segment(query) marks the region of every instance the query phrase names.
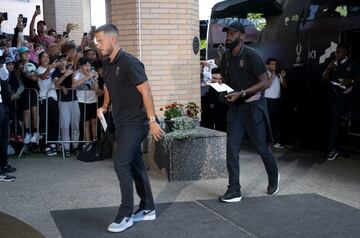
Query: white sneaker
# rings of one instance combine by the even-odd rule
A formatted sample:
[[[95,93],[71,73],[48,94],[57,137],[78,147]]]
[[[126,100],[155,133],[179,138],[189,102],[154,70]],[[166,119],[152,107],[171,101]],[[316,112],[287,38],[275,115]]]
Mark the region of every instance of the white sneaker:
[[[34,134],[33,132],[33,135],[30,140],[31,143],[38,143],[38,142],[40,138],[40,137],[39,133],[35,132]]]
[[[29,144],[30,143],[31,135],[28,133],[26,133],[24,137],[23,143],[25,144]]]
[[[285,146],[279,143],[277,143],[273,145],[275,148],[280,149],[284,149],[285,147]]]
[[[155,220],[156,218],[156,214],[155,210],[148,210],[138,209],[132,216],[133,222],[146,221],[151,220]]]
[[[124,217],[121,223],[111,223],[108,227],[108,231],[111,232],[118,233],[116,232],[121,232],[129,228],[134,225],[132,217]]]

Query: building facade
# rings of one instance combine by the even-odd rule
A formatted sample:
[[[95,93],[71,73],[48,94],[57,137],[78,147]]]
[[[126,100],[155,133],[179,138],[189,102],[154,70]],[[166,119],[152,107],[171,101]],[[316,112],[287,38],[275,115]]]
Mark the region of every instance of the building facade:
[[[199,37],[199,0],[106,0],[106,10],[107,22],[115,24],[120,29],[120,46],[137,57],[144,62],[149,80],[152,87],[156,110],[159,114],[159,108],[174,101],[185,103],[192,101],[200,105],[200,76],[199,53],[193,53],[193,39]],[[37,4],[41,6],[42,14],[37,17],[37,21],[43,19],[47,22],[48,28],[54,27],[60,35],[66,28],[66,24],[70,22],[78,24],[78,28],[71,32],[70,37],[79,44],[84,33],[91,29],[90,0],[77,0],[73,1],[65,0],[0,0],[2,12],[8,11],[9,21],[3,22],[2,27],[3,32],[12,33],[15,26],[18,14],[22,14],[28,18],[28,24],[24,34],[28,34],[30,22]]]
[[[8,20],[7,21],[3,21],[1,25],[2,32],[8,33],[9,34],[13,34],[15,28],[17,24],[17,19],[20,13],[24,15],[22,16],[28,18],[27,26],[24,30],[25,34],[29,36],[29,25],[36,8],[36,5],[40,5],[42,10],[43,1],[41,0],[0,0],[0,12],[7,12],[8,16]],[[39,17],[38,15],[38,20],[43,18],[43,11]]]
[[[133,54],[144,62],[152,89],[155,101],[156,112],[164,105],[174,101],[185,103],[189,101],[193,101],[200,105],[200,69],[199,62],[200,58],[199,53],[195,54],[193,51],[193,39],[199,36],[199,14],[198,12],[199,4],[198,0],[106,0],[107,18],[107,22],[115,24],[120,29],[120,45],[127,51]]]

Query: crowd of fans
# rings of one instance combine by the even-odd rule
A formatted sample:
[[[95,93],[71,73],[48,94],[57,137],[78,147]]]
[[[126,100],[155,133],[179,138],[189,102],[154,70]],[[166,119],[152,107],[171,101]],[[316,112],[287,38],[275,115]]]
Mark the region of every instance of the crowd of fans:
[[[40,8],[36,8],[29,26],[29,37],[24,37],[24,29],[26,25],[23,16],[19,15],[13,34],[1,32],[1,22],[6,20],[1,12],[0,15],[0,68],[8,74],[1,74],[1,92],[2,102],[7,111],[8,122],[4,122],[10,130],[2,133],[6,133],[8,140],[1,140],[9,155],[14,154],[14,149],[10,146],[16,143],[25,145],[38,144],[47,155],[52,156],[57,154],[57,143],[43,144],[45,132],[47,132],[47,141],[91,141],[97,139],[96,115],[97,102],[102,100],[103,88],[103,65],[94,41],[94,35],[95,27],[92,27],[90,32],[84,33],[81,44],[77,45],[71,38],[71,33],[78,25],[71,23],[67,24],[66,30],[62,34],[58,34],[57,30],[52,28],[48,30],[45,21],[41,20],[37,21],[35,31],[35,23],[40,13]],[[70,156],[78,151],[78,143],[65,143],[65,156]],[[46,127],[46,100],[48,106],[47,131]],[[12,166],[6,165],[0,172],[13,172],[5,169]]]

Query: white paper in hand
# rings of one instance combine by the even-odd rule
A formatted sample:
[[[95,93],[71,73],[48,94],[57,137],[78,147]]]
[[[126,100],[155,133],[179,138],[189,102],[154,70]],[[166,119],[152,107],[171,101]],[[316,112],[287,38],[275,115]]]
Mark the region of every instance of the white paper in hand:
[[[102,112],[101,111],[98,115],[99,119],[104,130],[105,132],[107,128],[107,123],[104,116]]]
[[[343,85],[339,83],[333,81],[329,81],[334,85],[337,86],[343,89],[345,89],[347,88]]]
[[[229,93],[234,91],[231,87],[224,83],[221,84],[217,83],[211,83],[210,86],[214,88],[217,92],[223,92],[227,91],[225,92]]]

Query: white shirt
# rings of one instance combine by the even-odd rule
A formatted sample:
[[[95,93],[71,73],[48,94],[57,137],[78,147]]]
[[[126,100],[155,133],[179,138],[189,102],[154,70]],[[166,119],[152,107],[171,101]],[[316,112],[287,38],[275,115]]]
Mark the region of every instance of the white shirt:
[[[49,73],[47,78],[45,80],[39,79],[38,81],[38,85],[40,90],[39,93],[39,97],[42,99],[46,99],[46,94],[50,99],[50,97],[57,101],[57,95],[52,77],[52,72],[53,74],[54,69],[51,69],[50,73]],[[44,74],[47,69],[41,66],[36,70],[36,73],[38,76]],[[49,91],[49,89],[54,89],[52,90]],[[48,90],[49,92],[48,94],[47,94]]]
[[[6,81],[8,79],[9,75],[9,73],[6,67],[6,64],[2,64],[4,65],[0,68],[0,78],[2,81]],[[2,98],[0,93],[0,102],[1,104],[2,102]],[[0,91],[1,93],[1,84],[0,86]]]
[[[265,97],[268,98],[277,99],[281,97],[281,87],[280,76],[277,74],[275,74],[275,75],[270,86],[265,90]],[[271,77],[272,73],[269,71],[267,71],[267,74],[269,78]]]
[[[82,85],[77,88],[77,93],[76,93],[78,100],[78,102],[90,104],[91,103],[96,103],[97,101],[97,96],[95,90],[91,90],[91,84],[89,80]],[[79,80],[85,77],[85,75],[79,70],[77,70],[75,75],[74,80]]]

